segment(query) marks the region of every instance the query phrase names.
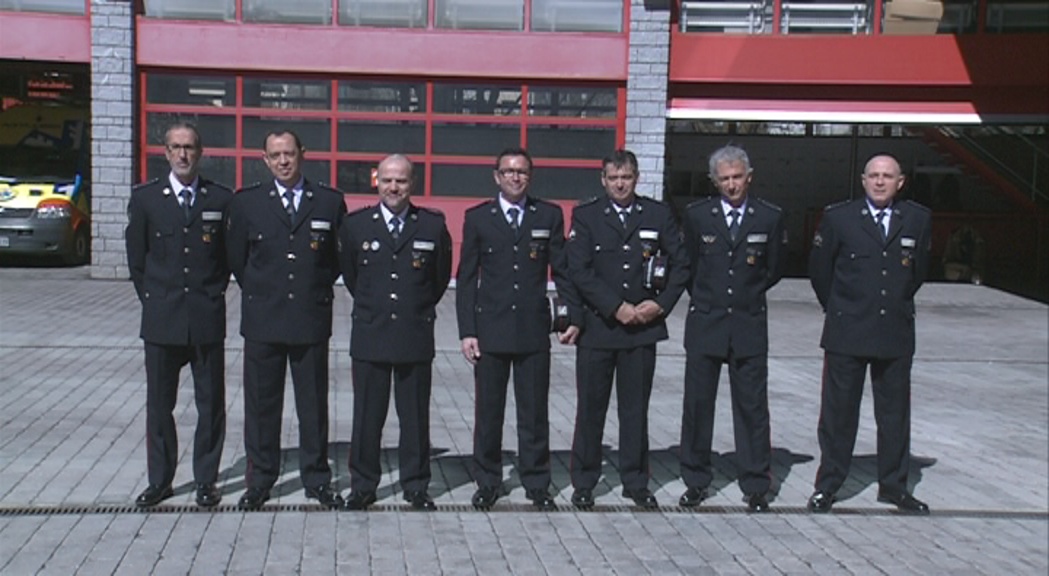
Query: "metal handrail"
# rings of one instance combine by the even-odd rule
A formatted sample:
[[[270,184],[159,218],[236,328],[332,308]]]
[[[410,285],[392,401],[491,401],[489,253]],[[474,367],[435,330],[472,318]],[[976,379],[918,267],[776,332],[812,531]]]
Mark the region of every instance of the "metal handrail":
[[[979,153],[983,158],[992,163],[1000,170],[1009,176],[1015,182],[1020,184],[1029,189],[1032,199],[1039,198],[1045,201],[1049,201],[1049,194],[1043,192],[1037,188],[1037,161],[1033,173],[1035,177],[1030,181],[1007,164],[972,137],[964,132],[955,130],[951,130],[947,133],[956,138],[963,140],[969,148]],[[1042,154],[1042,151],[1031,143],[1027,142],[1032,145],[1032,150]]]

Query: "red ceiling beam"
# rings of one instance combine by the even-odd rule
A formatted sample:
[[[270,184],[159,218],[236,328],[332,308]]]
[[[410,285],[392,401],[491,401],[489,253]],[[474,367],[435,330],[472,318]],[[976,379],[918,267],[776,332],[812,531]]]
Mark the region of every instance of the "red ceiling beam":
[[[0,28],[0,58],[15,60],[34,60],[79,63],[91,63],[91,51],[90,21],[88,16],[2,11],[3,24]]]
[[[300,73],[392,75],[623,81],[627,78],[627,36],[623,34],[515,33],[502,32],[363,28],[170,21],[138,17],[137,63],[142,66],[250,71],[295,71]]]

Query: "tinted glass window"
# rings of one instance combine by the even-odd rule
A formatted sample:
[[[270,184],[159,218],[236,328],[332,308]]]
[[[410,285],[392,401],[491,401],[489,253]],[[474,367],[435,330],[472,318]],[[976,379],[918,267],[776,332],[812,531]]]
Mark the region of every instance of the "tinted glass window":
[[[213,76],[193,76],[154,74],[149,74],[146,80],[147,102],[162,104],[181,104],[203,106],[223,107],[234,106],[236,92],[235,81],[233,77]]]
[[[520,86],[466,85],[434,84],[434,111],[439,113],[489,115],[520,115],[521,99]]]
[[[206,115],[186,113],[147,113],[147,144],[152,145],[164,145],[167,129],[177,121],[186,121],[195,125],[201,137],[202,143],[205,148],[236,148],[236,122],[234,116]]]
[[[338,145],[340,151],[357,152],[409,153],[425,153],[425,124],[418,122],[400,122],[396,121],[380,122],[339,120]]]

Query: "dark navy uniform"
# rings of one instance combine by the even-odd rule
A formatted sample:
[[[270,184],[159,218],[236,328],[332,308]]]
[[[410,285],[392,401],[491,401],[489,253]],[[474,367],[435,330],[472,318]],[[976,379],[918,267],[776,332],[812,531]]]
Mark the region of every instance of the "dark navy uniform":
[[[722,364],[728,364],[739,481],[743,494],[765,494],[770,488],[771,449],[767,387],[767,363],[768,341],[766,293],[782,276],[786,260],[786,241],[781,210],[776,206],[750,195],[734,241],[731,236],[720,195],[693,203],[687,208],[683,222],[685,245],[689,255],[691,279],[689,285],[691,300],[686,320],[684,345],[687,353],[681,448],[681,475],[687,487],[705,489],[712,481],[711,453],[717,390]]]
[[[129,272],[142,306],[140,336],[144,340],[147,387],[147,454],[149,485],[169,487],[175,475],[178,452],[176,425],[172,413],[175,407],[181,367],[189,363],[194,377],[194,396],[198,417],[194,440],[193,471],[196,484],[213,484],[217,479],[225,431],[224,343],[226,326],[225,292],[229,279],[224,240],[224,217],[233,193],[229,189],[203,178],[197,178],[188,222],[178,198],[179,190],[173,190],[167,178],[139,185],[132,192],[128,208],[128,223],[125,235]]]
[[[405,493],[426,490],[431,476],[429,462],[429,416],[434,342],[435,308],[447,288],[451,274],[451,239],[441,212],[409,205],[400,233],[394,240],[378,205],[352,212],[340,232],[342,265],[345,284],[353,297],[351,344],[354,408],[349,466],[352,492],[374,493],[381,477],[380,447],[382,431],[388,411],[392,376],[394,383],[395,404],[400,424],[399,473],[401,486]]]
[[[834,494],[847,478],[856,436],[865,372],[870,367],[878,441],[878,470],[880,494],[906,494],[909,463],[910,421],[910,370],[915,347],[914,296],[927,275],[932,222],[928,209],[912,201],[898,201],[893,204],[887,237],[884,241],[864,198],[827,207],[814,240],[809,265],[811,282],[826,316],[821,342],[826,354],[818,436],[821,449],[821,461],[816,481],[816,491]]]
[[[550,481],[548,398],[550,379],[550,351],[551,313],[547,296],[547,282],[550,272],[562,297],[571,300],[565,251],[563,213],[558,205],[526,196],[518,229],[515,234],[497,198],[470,208],[465,215],[456,293],[457,317],[460,338],[477,337],[481,355],[475,366],[475,420],[473,462],[475,479],[481,487],[500,487],[502,480],[502,436],[508,379],[513,367],[518,429],[519,471],[522,485],[529,491],[546,491]]]
[[[228,222],[228,252],[231,267],[241,289],[241,333],[245,339],[244,389],[245,397],[245,447],[249,465],[246,477],[247,487],[268,490],[279,476],[281,419],[286,371],[290,362],[300,434],[300,477],[307,488],[329,485],[331,474],[327,456],[328,428],[328,349],[332,323],[333,284],[338,276],[337,232],[346,210],[342,194],[333,188],[304,181],[299,207],[292,222],[272,181],[239,190],[230,206]]]
[[[571,463],[572,484],[577,489],[592,489],[600,479],[602,454],[602,434],[611,391],[613,374],[617,374],[617,397],[620,427],[620,475],[624,490],[646,489],[649,477],[647,412],[655,366],[656,342],[669,338],[663,318],[644,325],[622,325],[615,318],[616,311],[623,302],[634,304],[650,299],[658,303],[667,316],[682,294],[688,279],[688,264],[679,229],[667,205],[638,195],[624,224],[606,196],[578,205],[573,211],[572,228],[568,245],[569,272],[582,304],[582,330],[578,342],[576,368],[578,399]],[[660,292],[643,286],[643,262],[658,251],[667,257],[668,271],[665,288]]]

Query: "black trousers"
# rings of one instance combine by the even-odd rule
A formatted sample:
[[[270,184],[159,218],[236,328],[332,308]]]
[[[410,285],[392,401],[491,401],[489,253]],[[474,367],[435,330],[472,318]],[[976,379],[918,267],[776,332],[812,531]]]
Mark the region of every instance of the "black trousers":
[[[248,461],[246,486],[269,490],[279,477],[281,458],[280,449],[282,414],[287,367],[290,363],[299,427],[299,456],[300,478],[304,486],[310,488],[330,484],[331,472],[327,454],[328,430],[328,341],[302,345],[293,345],[245,340],[244,387],[245,409],[245,449]]]
[[[868,367],[870,371],[877,433],[877,458],[879,492],[898,494],[906,491],[910,451],[910,380],[912,357],[886,358],[862,358],[826,352],[824,368],[818,438],[821,450],[821,460],[815,484],[816,490],[833,493],[838,491],[848,476],[857,433],[864,381]]]
[[[516,409],[520,480],[526,490],[544,490],[548,488],[551,476],[550,467],[548,402],[550,379],[550,350],[525,354],[507,354],[483,353],[475,367],[475,423],[473,449],[473,464],[475,480],[481,486],[498,487],[502,481],[502,436],[508,383],[511,367],[513,372]]]
[[[391,391],[391,377],[394,385],[394,399],[400,427],[398,458],[400,484],[404,492],[427,490],[431,476],[429,457],[429,410],[432,374],[432,362],[398,364],[369,362],[353,359],[352,366],[354,404],[349,466],[352,491],[375,492],[381,477],[381,438],[388,411]]]
[[[600,479],[602,458],[602,437],[614,376],[616,380],[617,401],[619,422],[619,469],[621,483],[624,489],[635,490],[647,487],[649,479],[649,448],[647,415],[655,368],[656,346],[654,344],[628,349],[600,349],[577,347],[576,368],[578,400],[570,470],[572,483],[575,488],[592,489]]]
[[[711,455],[717,391],[722,364],[728,364],[739,485],[744,494],[764,494],[769,490],[771,482],[771,447],[769,410],[767,393],[768,383],[767,355],[763,354],[744,358],[733,357],[723,358],[698,354],[688,354],[686,364],[681,443],[681,476],[687,487],[707,488],[713,479]]]
[[[225,432],[226,413],[225,409],[224,346],[222,341],[216,343],[192,346],[171,346],[144,342],[147,388],[146,433],[148,480],[151,485],[168,486],[174,479],[178,455],[177,431],[173,413],[176,403],[181,368],[188,363],[191,368],[194,384],[194,398],[198,417],[194,438],[193,467],[194,481],[200,483],[214,483],[217,479]]]

